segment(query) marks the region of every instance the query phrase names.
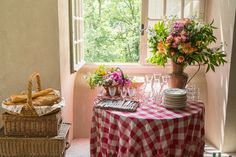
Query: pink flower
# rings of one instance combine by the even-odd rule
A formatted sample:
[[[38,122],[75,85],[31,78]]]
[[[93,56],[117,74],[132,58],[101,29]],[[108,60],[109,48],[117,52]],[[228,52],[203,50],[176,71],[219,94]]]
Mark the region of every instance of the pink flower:
[[[174,37],[174,42],[177,44],[179,44],[181,40],[181,37],[177,36],[178,37]]]
[[[167,43],[168,41],[168,43],[172,42],[173,38],[173,36],[171,35],[169,35],[166,40]]]
[[[187,38],[186,36],[181,36],[183,42],[185,42]]]
[[[182,40],[184,43],[187,39],[188,33],[184,31],[183,30],[180,34]]]
[[[175,43],[173,43],[172,46],[173,48],[177,48],[179,46]]]

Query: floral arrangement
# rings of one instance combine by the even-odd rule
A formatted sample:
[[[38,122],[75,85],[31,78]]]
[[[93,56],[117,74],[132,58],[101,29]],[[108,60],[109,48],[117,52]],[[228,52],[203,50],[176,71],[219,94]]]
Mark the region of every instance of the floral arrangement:
[[[187,19],[179,20],[172,19],[170,20],[165,20],[157,22],[153,28],[149,30],[149,45],[152,51],[152,56],[147,60],[151,63],[155,63],[155,64],[164,66],[167,62],[169,58],[175,63],[185,66],[190,65],[197,63],[206,64],[207,68],[206,73],[211,69],[215,72],[215,67],[225,63],[226,62],[225,57],[226,56],[221,49],[222,49],[222,45],[218,46],[219,47],[213,49],[209,48],[209,45],[216,42],[216,38],[213,33],[213,29],[217,29],[213,26],[213,22],[209,24],[204,24],[191,19]]]
[[[121,69],[119,68],[108,67],[103,65],[101,65],[97,67],[94,73],[90,74],[87,78],[87,81],[90,87],[93,89],[98,86],[102,86],[106,87],[113,86],[129,86],[131,85],[131,81],[129,80],[127,75],[124,75]]]

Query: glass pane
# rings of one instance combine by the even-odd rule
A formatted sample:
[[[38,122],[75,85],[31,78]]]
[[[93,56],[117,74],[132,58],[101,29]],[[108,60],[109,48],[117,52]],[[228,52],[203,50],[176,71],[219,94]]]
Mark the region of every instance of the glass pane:
[[[148,21],[148,28],[153,28],[154,26],[158,21]]]
[[[166,12],[166,16],[168,17],[173,16],[177,16],[177,18],[180,18],[181,16],[181,0],[167,0],[166,6],[167,4]]]
[[[78,60],[81,62],[84,57],[84,42],[80,42],[79,45],[79,56]]]
[[[99,1],[91,0],[83,0],[84,27],[84,53],[85,61],[89,63],[94,62],[124,62],[137,63],[139,59],[139,48],[140,36],[141,14],[141,0],[103,0]]]
[[[152,19],[159,19],[163,18],[163,0],[149,0],[148,17]]]
[[[184,15],[185,18],[199,18],[200,4],[200,0],[185,0]]]
[[[75,19],[73,19],[73,40],[76,41],[77,41],[79,37],[78,34],[79,34],[78,31],[79,24],[77,20]]]
[[[158,20],[154,21],[148,21],[148,28],[153,28],[154,26],[158,21]],[[149,49],[148,40],[147,43],[147,58],[151,57],[152,53],[150,47]],[[148,38],[149,40],[149,35]]]
[[[79,44],[74,43],[73,48],[73,60],[75,65],[79,63],[78,60],[79,62],[78,57],[79,52],[78,54],[79,48]]]
[[[83,1],[81,0],[77,0],[79,1],[78,4],[79,2],[78,11],[79,14],[77,15],[81,17],[83,16],[82,10],[83,12],[82,5]]]
[[[83,20],[82,19],[78,21],[79,23],[79,27],[78,30],[79,28],[78,32],[79,32],[78,36],[80,40],[83,39]]]
[[[79,3],[78,5],[78,0],[72,0],[73,2],[72,1],[73,10],[73,14],[74,16],[78,16],[78,9]]]

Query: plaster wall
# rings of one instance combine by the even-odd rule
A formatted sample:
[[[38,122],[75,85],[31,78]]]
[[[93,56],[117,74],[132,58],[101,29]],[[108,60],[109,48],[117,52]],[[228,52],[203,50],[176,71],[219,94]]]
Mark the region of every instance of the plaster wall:
[[[65,99],[66,105],[63,109],[63,117],[65,122],[68,122],[72,124],[69,137],[71,140],[73,137],[73,132],[74,125],[78,125],[73,121],[73,116],[74,112],[73,108],[74,100],[74,89],[74,84],[75,74],[71,74],[70,71],[70,58],[69,53],[70,55],[69,42],[69,31],[68,10],[68,1],[62,0],[58,0],[58,6],[59,22],[60,50],[60,68],[61,84],[61,88],[62,94]]]
[[[21,91],[26,89],[28,77],[32,72],[38,72],[41,74],[42,88],[51,87],[56,89],[60,89],[60,71],[59,48],[58,21],[57,0],[1,0],[0,3],[0,82],[0,102],[12,94],[21,92]]]

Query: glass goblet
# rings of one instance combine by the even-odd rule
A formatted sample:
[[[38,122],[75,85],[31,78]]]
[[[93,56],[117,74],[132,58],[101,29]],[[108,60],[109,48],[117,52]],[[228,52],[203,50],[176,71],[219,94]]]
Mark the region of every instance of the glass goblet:
[[[134,97],[136,93],[136,88],[132,87],[129,87],[128,90],[128,94],[130,97]]]
[[[99,87],[98,90],[98,96],[101,97],[103,96],[105,91],[104,87]]]
[[[125,87],[121,87],[119,88],[120,96],[124,99],[127,95],[127,88]]]
[[[110,87],[108,87],[109,94],[111,97],[115,96],[116,92],[116,90],[117,88],[112,86]]]

